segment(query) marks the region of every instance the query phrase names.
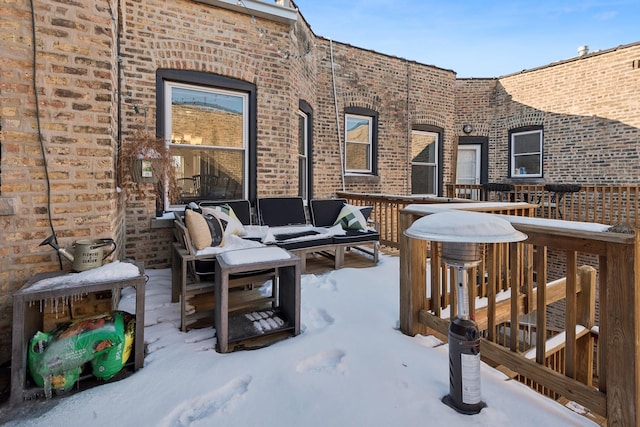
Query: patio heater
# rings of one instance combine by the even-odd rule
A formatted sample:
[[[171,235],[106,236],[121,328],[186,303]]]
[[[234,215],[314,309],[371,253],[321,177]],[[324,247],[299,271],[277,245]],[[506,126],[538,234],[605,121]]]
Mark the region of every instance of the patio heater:
[[[486,405],[481,399],[480,370],[480,333],[469,307],[468,270],[481,262],[480,243],[500,243],[526,240],[526,235],[514,229],[508,221],[491,214],[454,210],[429,215],[416,220],[404,233],[409,237],[438,242],[442,242],[442,261],[455,268],[457,314],[450,322],[448,334],[449,353],[450,391],[441,401],[460,413],[470,415],[479,413]]]

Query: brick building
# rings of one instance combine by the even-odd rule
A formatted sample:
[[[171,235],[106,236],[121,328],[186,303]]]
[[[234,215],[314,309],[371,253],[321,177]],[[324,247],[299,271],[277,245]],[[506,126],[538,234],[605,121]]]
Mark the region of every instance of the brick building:
[[[118,257],[143,261],[148,268],[167,266],[172,230],[155,218],[157,201],[164,210],[179,209],[181,200],[168,199],[154,184],[140,184],[145,194],[118,191],[122,180],[116,173],[121,148],[136,143],[136,132],[148,132],[170,141],[176,156],[181,192],[197,198],[216,194],[253,199],[259,196],[303,194],[307,197],[328,197],[340,190],[395,194],[442,193],[444,184],[454,182],[458,145],[483,159],[476,171],[480,181],[634,183],[640,171],[638,132],[640,125],[640,43],[624,46],[493,79],[456,79],[455,71],[362,49],[316,35],[289,1],[227,0],[129,0],[57,2],[46,0],[20,0],[3,5],[0,18],[1,90],[0,235],[0,342],[10,343],[11,295],[34,273],[69,267],[49,248],[38,244],[54,232],[63,248],[83,237],[113,237],[118,243]],[[533,141],[538,150],[523,156],[510,150],[510,135],[527,145]],[[204,110],[211,117],[230,116],[213,127],[203,124]],[[196,121],[178,119],[186,110],[203,115]],[[205,178],[196,182],[195,175],[216,177],[209,194]],[[8,345],[0,347],[0,363],[10,358]],[[224,139],[235,131],[241,137]]]

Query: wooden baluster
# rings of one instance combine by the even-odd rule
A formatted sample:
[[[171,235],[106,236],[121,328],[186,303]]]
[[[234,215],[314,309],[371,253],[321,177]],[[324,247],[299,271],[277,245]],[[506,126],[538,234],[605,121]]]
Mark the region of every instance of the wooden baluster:
[[[565,341],[566,354],[565,365],[565,374],[572,378],[576,379],[576,319],[577,307],[576,288],[577,266],[577,253],[574,251],[567,251],[566,258],[566,296],[565,325],[566,340]]]
[[[547,272],[547,246],[536,245],[536,280],[537,284],[536,313],[536,362],[544,366],[545,358],[546,336],[546,294]]]

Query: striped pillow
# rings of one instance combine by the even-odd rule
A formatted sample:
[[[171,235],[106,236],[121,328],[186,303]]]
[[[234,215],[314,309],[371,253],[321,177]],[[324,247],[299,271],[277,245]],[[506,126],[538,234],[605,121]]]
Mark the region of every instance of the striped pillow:
[[[224,205],[205,207],[202,208],[203,214],[210,214],[218,218],[222,223],[226,235],[234,234],[240,236],[246,235],[246,231],[243,225],[231,207],[227,204],[222,204]]]
[[[365,217],[361,211],[361,207],[356,206],[345,203],[334,224],[335,225],[340,224],[344,230],[367,230],[367,221]]]

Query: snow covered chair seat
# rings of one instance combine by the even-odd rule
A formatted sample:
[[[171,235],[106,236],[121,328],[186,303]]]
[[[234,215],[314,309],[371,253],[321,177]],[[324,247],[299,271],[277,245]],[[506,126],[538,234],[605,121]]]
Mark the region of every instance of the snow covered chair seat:
[[[332,237],[334,244],[344,247],[347,250],[356,249],[373,257],[374,264],[378,263],[378,257],[380,236],[374,222],[369,219],[373,207],[362,207],[349,205],[346,199],[314,199],[310,201],[310,211],[314,227],[332,227],[338,224],[345,230],[345,234],[337,233]],[[367,248],[371,244],[371,249]]]
[[[198,229],[188,222],[183,220],[180,215],[176,215],[174,226],[176,238],[172,248],[172,302],[180,301],[181,309],[181,330],[186,331],[188,326],[195,326],[213,322],[213,307],[215,299],[207,295],[213,295],[215,276],[215,258],[225,252],[241,249],[265,247],[262,243],[244,239],[238,235],[230,234],[224,236],[224,242],[216,246],[208,246],[196,245],[192,236],[197,235],[199,239],[208,231],[206,224]],[[247,292],[258,292],[258,288],[267,281],[275,282],[276,273],[273,268],[234,275],[229,278],[232,287],[237,288],[244,287]],[[247,296],[242,292],[234,292],[230,304],[229,310],[240,309]]]
[[[268,226],[274,238],[273,244],[297,254],[301,260],[302,271],[305,271],[307,254],[318,254],[334,260],[334,268],[341,268],[343,261],[343,248],[335,243],[334,238],[335,230],[327,227],[314,227],[307,219],[303,198],[295,196],[271,197],[259,198],[257,202],[257,211],[260,224]]]

